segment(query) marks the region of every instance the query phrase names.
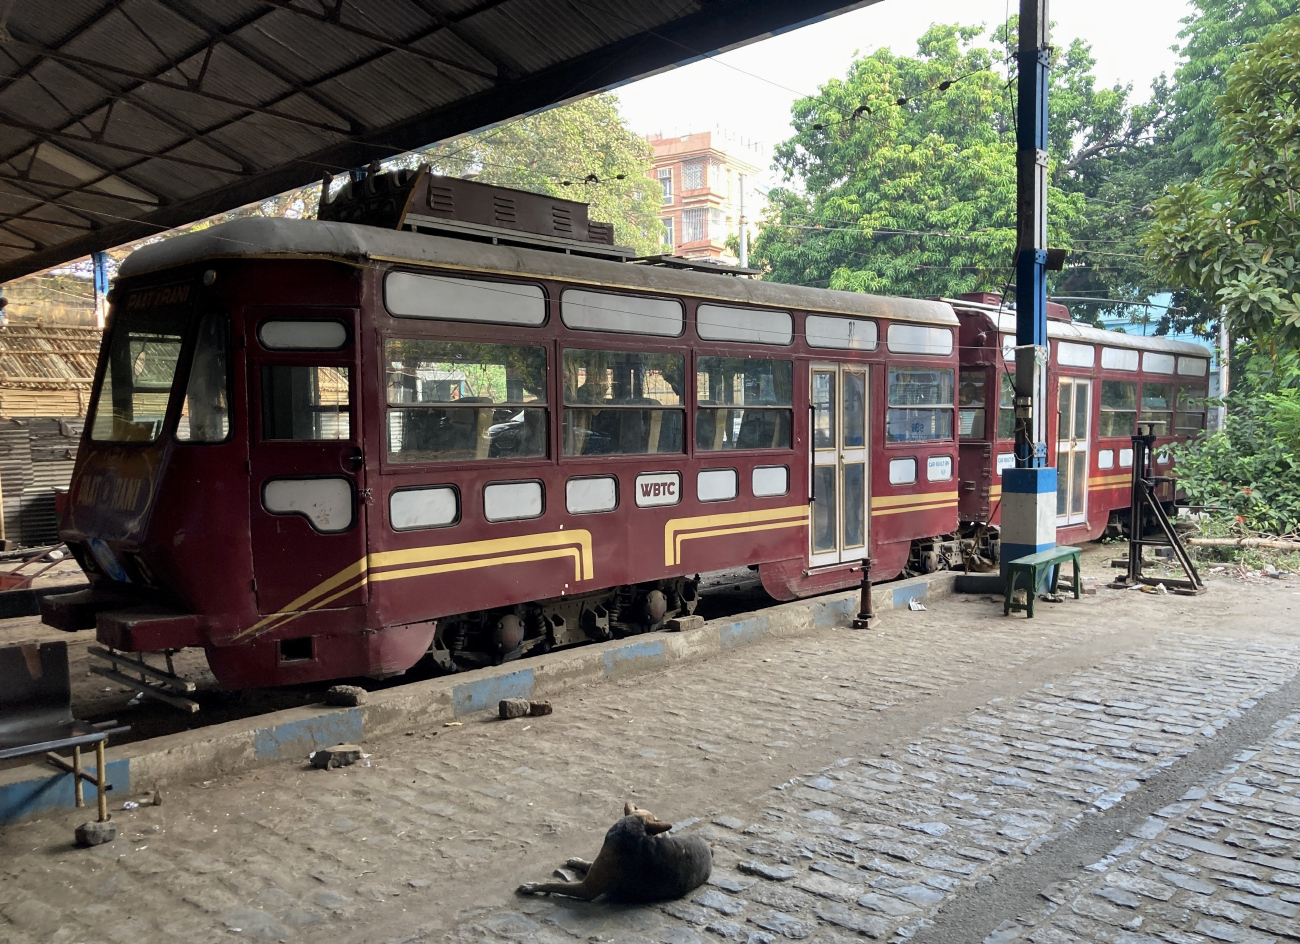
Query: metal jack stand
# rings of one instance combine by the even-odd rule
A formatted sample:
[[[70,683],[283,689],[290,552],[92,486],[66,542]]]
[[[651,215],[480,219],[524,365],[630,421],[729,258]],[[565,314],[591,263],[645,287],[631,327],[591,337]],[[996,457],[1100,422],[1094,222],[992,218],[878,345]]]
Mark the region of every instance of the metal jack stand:
[[[852,627],[856,629],[871,629],[871,623],[875,618],[872,603],[872,588],[870,576],[870,570],[871,562],[870,558],[864,558],[861,563],[862,575],[860,613],[852,622]]]
[[[1152,475],[1152,451],[1156,437],[1152,432],[1153,426],[1148,426],[1146,435],[1133,435],[1133,470],[1131,492],[1127,573],[1116,578],[1112,586],[1119,588],[1128,588],[1140,585],[1154,586],[1163,583],[1173,592],[1184,595],[1199,595],[1205,592],[1205,586],[1184,546],[1178,537],[1163,507],[1155,497],[1154,490],[1161,483],[1174,481],[1171,477]],[[1188,579],[1151,578],[1143,575],[1143,549],[1148,546],[1157,547],[1171,547]],[[1160,528],[1163,538],[1143,539],[1148,511]]]

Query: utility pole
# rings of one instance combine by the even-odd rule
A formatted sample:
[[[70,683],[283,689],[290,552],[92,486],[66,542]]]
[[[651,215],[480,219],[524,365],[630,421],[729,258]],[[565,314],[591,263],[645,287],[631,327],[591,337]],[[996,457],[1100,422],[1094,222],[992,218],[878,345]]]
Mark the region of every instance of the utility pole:
[[[106,252],[96,252],[92,254],[95,312],[95,324],[98,329],[103,330],[106,324],[107,304],[107,297],[109,289],[109,283],[107,262],[108,257]]]
[[[1048,83],[1050,62],[1048,0],[1020,0],[1018,71],[1016,317],[1015,434],[1015,468],[1004,471],[1001,552],[1003,575],[1010,560],[1055,547],[1057,469],[1047,466],[1047,421],[1048,345],[1046,315],[1046,281],[1048,261],[1046,224],[1047,190]]]
[[[748,268],[748,251],[747,230],[745,212],[745,173],[739,173],[739,264],[741,268]]]

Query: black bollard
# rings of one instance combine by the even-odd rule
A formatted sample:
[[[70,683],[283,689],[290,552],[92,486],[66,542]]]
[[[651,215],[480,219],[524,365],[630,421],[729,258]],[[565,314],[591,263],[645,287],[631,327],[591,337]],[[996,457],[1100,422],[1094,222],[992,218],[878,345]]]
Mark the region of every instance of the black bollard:
[[[870,568],[871,562],[870,558],[864,558],[861,563],[862,571],[861,598],[860,611],[857,617],[851,622],[854,629],[870,629],[874,615],[871,596],[872,590],[870,575]]]

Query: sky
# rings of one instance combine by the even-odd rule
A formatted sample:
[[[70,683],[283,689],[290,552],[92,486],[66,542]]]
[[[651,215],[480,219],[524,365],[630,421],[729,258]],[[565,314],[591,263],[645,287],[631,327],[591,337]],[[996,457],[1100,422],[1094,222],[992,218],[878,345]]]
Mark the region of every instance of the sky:
[[[614,90],[632,129],[641,134],[663,133],[669,135],[721,129],[742,140],[760,142],[761,150],[742,154],[761,166],[770,166],[772,146],[790,136],[790,107],[797,98],[814,93],[830,77],[843,77],[853,57],[888,47],[897,54],[915,54],[916,41],[933,22],[985,25],[991,29],[1019,7],[1017,0],[883,0],[878,3],[644,79]],[[1162,73],[1171,74],[1179,59],[1170,47],[1176,43],[1181,19],[1192,11],[1187,0],[1056,0],[1050,6],[1054,44],[1066,45],[1076,37],[1091,43],[1099,84],[1133,83],[1135,101],[1146,99],[1152,80]],[[765,183],[777,183],[773,174]]]

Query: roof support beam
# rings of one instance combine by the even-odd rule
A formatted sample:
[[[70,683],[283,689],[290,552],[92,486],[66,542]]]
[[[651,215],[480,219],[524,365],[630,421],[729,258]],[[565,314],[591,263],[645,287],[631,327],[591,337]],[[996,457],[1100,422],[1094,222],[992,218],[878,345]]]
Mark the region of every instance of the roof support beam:
[[[261,0],[279,9],[323,23],[330,27],[361,37],[395,51],[404,52],[422,59],[436,66],[451,68],[481,78],[496,82],[500,76],[414,47],[407,42],[394,40],[369,30],[342,22],[340,18],[328,13],[320,13],[294,5],[290,0]],[[431,33],[412,38],[412,43],[428,37]],[[438,29],[446,28],[440,25]]]
[[[246,59],[296,90],[319,106],[348,122],[350,135],[363,130],[361,125],[334,102],[311,90],[303,87],[279,64],[259,52],[250,44],[239,39],[237,34],[243,26],[222,28],[216,22],[184,0],[157,0],[175,14],[208,34],[210,41],[204,67],[195,81],[195,87],[201,87],[208,60],[215,45],[224,44]]]
[[[194,88],[188,83],[175,82],[125,68],[106,61],[91,60],[14,38],[13,45],[25,48],[45,58],[67,64],[79,65],[94,70],[102,70],[118,74],[138,83],[156,85],[170,90],[192,95],[246,111],[261,114],[278,119],[346,136],[351,135],[351,128],[333,125],[272,110],[265,107]],[[177,68],[179,62],[175,60],[158,71],[167,72]],[[183,61],[197,54],[197,50],[178,60]]]

